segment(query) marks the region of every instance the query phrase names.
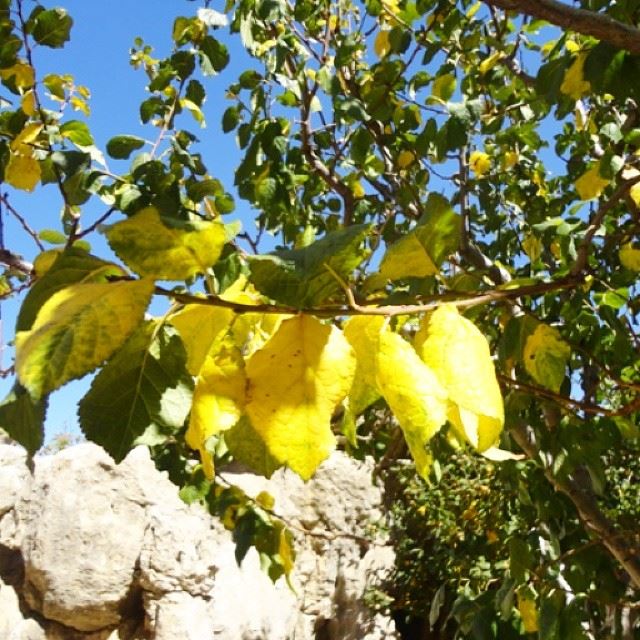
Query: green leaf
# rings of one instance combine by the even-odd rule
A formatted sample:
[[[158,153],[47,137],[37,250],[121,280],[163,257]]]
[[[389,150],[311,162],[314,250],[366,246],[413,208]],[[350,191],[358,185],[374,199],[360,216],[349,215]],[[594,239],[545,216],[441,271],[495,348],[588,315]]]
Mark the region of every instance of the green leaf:
[[[217,262],[225,243],[233,237],[232,226],[210,221],[182,221],[161,217],[155,208],[149,206],[128,219],[110,226],[106,230],[107,240],[113,251],[134,271],[140,275],[162,280],[184,280],[203,273]]]
[[[80,147],[87,147],[94,144],[93,138],[87,125],[83,122],[74,120],[64,123],[60,128],[61,135]]]
[[[369,231],[369,225],[356,225],[343,230],[332,232],[321,239],[303,248],[276,252],[270,255],[256,256],[249,259],[251,281],[261,293],[278,302],[297,307],[303,307],[317,305],[341,291],[341,286],[326,265],[343,279],[348,280],[354,270],[366,256],[366,251],[361,247]]]
[[[200,59],[201,68],[204,75],[212,75],[223,70],[229,62],[229,55],[227,47],[211,36],[206,36],[199,45]]]
[[[128,135],[119,135],[112,138],[107,142],[106,149],[108,154],[115,159],[128,159],[132,152],[143,147],[145,143],[144,140],[136,136]]]
[[[67,236],[61,232],[57,230],[51,229],[42,229],[38,234],[39,239],[50,244],[56,245],[65,244],[67,240]]]
[[[141,321],[153,293],[154,283],[148,280],[73,284],[56,292],[41,308],[30,330],[18,332],[16,336],[16,371],[20,382],[36,400],[71,380],[86,375],[114,354]]]
[[[10,437],[25,447],[31,455],[43,445],[44,429],[44,422],[48,400],[44,397],[35,403],[24,388],[17,382],[12,390],[0,405],[0,429],[4,430]]]
[[[283,466],[269,452],[263,440],[253,427],[248,417],[244,416],[232,428],[224,432],[224,440],[232,456],[239,462],[247,466],[256,473],[270,478],[274,471]]]
[[[38,313],[47,300],[58,291],[74,283],[107,282],[110,277],[125,276],[126,272],[120,266],[97,258],[80,249],[70,248],[63,253],[47,252],[37,257],[35,261],[35,268],[38,278],[29,291],[20,309],[16,325],[16,331],[24,331],[30,329]],[[46,259],[55,259],[51,267],[41,270],[39,264],[41,258]]]
[[[67,14],[66,10],[61,8],[45,9],[39,5],[31,14],[27,22],[27,30],[38,44],[53,48],[61,48],[70,38],[70,31],[73,24],[72,18]]]
[[[186,353],[177,332],[171,327],[154,322],[146,322],[135,331],[95,378],[88,393],[80,403],[78,413],[82,430],[89,439],[101,445],[116,461],[120,461],[148,430],[172,431],[181,427],[184,423],[190,408],[193,387],[193,380],[186,370]]]

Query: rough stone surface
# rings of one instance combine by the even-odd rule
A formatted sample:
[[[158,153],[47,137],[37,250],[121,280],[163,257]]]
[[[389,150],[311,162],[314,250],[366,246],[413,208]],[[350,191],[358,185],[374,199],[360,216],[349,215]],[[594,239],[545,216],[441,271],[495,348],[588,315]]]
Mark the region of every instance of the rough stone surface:
[[[292,591],[282,579],[274,585],[260,569],[258,555],[251,549],[240,568],[235,562],[232,536],[198,505],[187,506],[178,497],[176,487],[155,468],[146,448],[135,449],[119,466],[97,445],[78,445],[51,456],[36,457],[32,474],[23,448],[0,443],[0,640],[163,640],[378,640],[397,638],[392,619],[369,611],[364,602],[365,593],[388,576],[394,561],[392,550],[376,537],[374,524],[381,519],[382,492],[371,483],[371,468],[338,453],[328,460],[308,484],[284,469],[269,480],[239,470],[225,474],[227,480],[254,496],[265,489],[276,498],[276,512],[288,523],[296,538],[297,558]]]

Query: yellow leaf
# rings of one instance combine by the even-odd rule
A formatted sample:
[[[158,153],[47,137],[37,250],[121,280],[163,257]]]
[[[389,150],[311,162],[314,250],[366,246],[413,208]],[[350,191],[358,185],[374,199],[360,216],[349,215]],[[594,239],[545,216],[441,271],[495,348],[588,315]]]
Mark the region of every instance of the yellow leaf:
[[[497,51],[492,54],[486,58],[481,62],[479,66],[479,70],[481,75],[485,75],[489,71],[499,62],[503,55],[502,52]]]
[[[521,617],[525,632],[528,633],[537,633],[539,629],[538,613],[535,600],[529,596],[522,596],[518,593],[518,609]]]
[[[26,387],[33,398],[37,399],[61,386],[70,380],[83,376],[99,366],[118,349],[141,321],[154,289],[154,282],[146,280],[107,283],[74,284],[57,292],[47,300],[40,310],[30,330],[16,333],[16,370],[21,384]]]
[[[636,206],[640,207],[640,181],[631,187],[629,191],[629,195],[633,201],[636,205]]]
[[[227,239],[224,224],[213,221],[202,221],[181,223],[177,221],[168,227],[163,221],[155,208],[149,206],[128,219],[108,227],[106,234],[109,244],[115,253],[137,274],[162,280],[185,280],[204,272],[216,263]]]
[[[211,436],[231,428],[240,418],[244,407],[246,379],[242,354],[229,337],[215,341],[201,368],[196,381],[189,425],[185,437],[187,444],[192,448],[200,451],[204,471],[208,478],[213,479],[214,468],[211,454],[206,450],[205,443]]]
[[[31,90],[26,92],[22,98],[21,103],[21,109],[27,116],[31,117],[35,115],[37,108],[34,91]]]
[[[532,263],[538,260],[541,254],[543,245],[541,240],[536,236],[532,234],[528,234],[524,239],[522,243],[522,247]]]
[[[28,155],[31,153],[32,149],[29,145],[36,141],[36,140],[43,128],[42,123],[31,123],[24,127],[20,133],[15,138],[10,145],[11,150]]]
[[[20,89],[30,88],[34,85],[35,79],[34,69],[30,65],[25,62],[20,61],[14,65],[5,69],[0,70],[0,77],[5,80],[7,80],[13,77],[14,79],[15,86]]]
[[[415,155],[412,151],[406,150],[402,150],[398,156],[397,161],[398,166],[400,169],[404,169],[410,166],[414,163],[416,159]]]
[[[381,277],[386,280],[396,280],[408,277],[424,277],[437,274],[439,271],[424,246],[420,241],[416,233],[410,231],[387,249],[380,264],[379,272]]]
[[[422,361],[412,346],[399,335],[387,329],[381,332],[379,339],[379,348],[376,359],[375,375],[378,387],[398,421],[415,462],[418,473],[426,480],[431,464],[431,457],[425,449],[425,444],[433,437],[446,421],[448,404],[447,393],[432,370]]]
[[[328,456],[335,446],[335,438],[331,429],[331,417],[335,408],[345,397],[351,386],[356,364],[352,349],[342,333],[335,327],[323,324],[311,316],[299,315],[283,321],[271,339],[248,360],[246,369],[248,382],[246,412],[253,426],[263,439],[270,453],[280,462],[285,463],[305,480],[311,477],[319,464]]]
[[[454,74],[443,74],[435,79],[432,89],[432,96],[441,100],[445,101],[449,100],[455,91],[456,85],[456,80]]]
[[[519,161],[519,155],[517,151],[508,151],[504,154],[502,165],[505,170],[508,170],[514,167]]]
[[[357,416],[380,397],[380,393],[377,388],[375,372],[376,364],[376,355],[379,349],[379,342],[380,334],[385,324],[385,319],[380,316],[357,316],[350,319],[344,326],[344,334],[356,354],[357,364],[353,384],[349,393],[349,408],[353,415]]]
[[[487,340],[472,322],[460,315],[453,305],[443,305],[423,320],[415,338],[416,349],[426,364],[432,369],[447,392],[450,400],[448,418],[461,435],[480,452],[496,444],[504,422],[504,411],[502,398]]]
[[[34,272],[37,277],[40,278],[50,269],[58,258],[62,253],[62,249],[52,249],[41,252],[34,260]]]
[[[388,55],[391,50],[391,46],[389,36],[390,32],[387,30],[380,30],[377,35],[374,42],[374,50],[376,54],[380,59]]]
[[[590,91],[590,83],[584,80],[584,66],[587,55],[585,52],[578,55],[573,63],[566,72],[562,83],[559,90],[564,94],[569,96],[575,100],[579,100],[582,96]]]
[[[475,150],[477,151],[472,152],[469,159],[469,168],[479,177],[483,177],[491,168],[491,160],[489,155],[483,152]]]
[[[626,268],[632,271],[640,272],[640,249],[634,248],[632,243],[628,243],[619,248],[619,255],[620,263]]]
[[[609,180],[601,177],[599,172],[600,162],[597,162],[581,176],[575,181],[575,188],[581,201],[587,201],[599,197],[603,189],[609,184]]]
[[[527,339],[524,347],[523,354],[525,368],[535,381],[552,390],[558,392],[565,377],[567,361],[571,352],[568,344],[562,340],[558,329],[541,323]]]
[[[31,154],[31,148],[27,147],[29,154],[15,153],[11,153],[5,170],[5,174],[4,178],[6,182],[15,188],[30,192],[33,190],[40,180],[41,176],[41,170],[39,162]]]
[[[177,329],[187,352],[187,369],[191,375],[198,375],[211,346],[220,333],[229,329],[234,317],[233,312],[228,309],[199,304],[190,304],[169,318],[169,322]]]

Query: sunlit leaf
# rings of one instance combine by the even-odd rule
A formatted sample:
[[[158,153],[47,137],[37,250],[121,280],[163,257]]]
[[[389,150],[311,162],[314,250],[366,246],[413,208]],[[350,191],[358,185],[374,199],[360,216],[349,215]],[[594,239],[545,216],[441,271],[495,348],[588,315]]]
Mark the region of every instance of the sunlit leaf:
[[[73,284],[54,293],[41,308],[30,330],[18,332],[16,336],[16,370],[19,380],[36,400],[71,380],[82,376],[96,368],[112,355],[125,341],[142,319],[154,288],[153,282],[146,280],[133,281],[122,281],[104,284]]]
[[[114,252],[134,271],[141,276],[164,280],[185,280],[205,271],[216,263],[224,245],[229,239],[225,225],[219,222],[203,221],[193,221],[187,222],[162,218],[154,207],[148,207],[128,219],[110,226],[106,230],[107,239]]]
[[[503,402],[487,340],[472,322],[460,315],[453,305],[444,305],[425,317],[415,338],[416,349],[426,364],[431,368],[446,391],[450,401],[448,418],[461,435],[480,452],[495,445],[504,423]]]
[[[205,446],[207,439],[234,426],[242,415],[245,399],[246,377],[243,357],[239,349],[233,342],[232,338],[223,336],[214,342],[200,369],[196,382],[189,425],[185,438],[188,446],[200,451],[205,473],[211,480],[214,471],[212,458]]]
[[[634,247],[632,243],[627,243],[619,249],[619,256],[620,262],[625,268],[636,272],[640,272],[640,249]]]
[[[431,457],[424,447],[446,421],[448,406],[447,392],[438,380],[435,374],[420,358],[412,346],[400,336],[388,330],[381,331],[375,371],[377,385],[399,423],[415,462],[417,471],[425,479],[431,466]]]
[[[599,197],[604,188],[609,184],[609,180],[600,176],[600,164],[598,161],[575,181],[575,188],[580,200],[587,201]]]
[[[277,460],[284,463],[306,480],[310,478],[319,464],[328,456],[335,446],[335,440],[330,423],[332,414],[336,406],[347,394],[351,386],[356,364],[353,352],[348,342],[337,328],[323,324],[312,316],[300,315],[284,321],[270,340],[249,359],[246,370],[248,380],[246,412],[253,426],[265,442],[270,453]]]
[[[547,388],[558,392],[565,377],[567,364],[571,351],[569,345],[563,341],[557,328],[544,324],[539,324],[533,333],[527,338],[523,352],[523,357],[525,368],[532,378]]]

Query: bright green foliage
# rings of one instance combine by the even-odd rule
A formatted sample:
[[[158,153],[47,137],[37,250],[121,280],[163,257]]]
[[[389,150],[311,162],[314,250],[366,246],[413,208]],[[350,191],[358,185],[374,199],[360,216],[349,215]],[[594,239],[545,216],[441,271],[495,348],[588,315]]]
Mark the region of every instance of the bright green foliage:
[[[0,171],[3,205],[46,185],[59,193],[60,222],[29,220],[40,252],[23,259],[2,248],[1,299],[27,288],[18,318],[15,365],[19,385],[0,407],[0,424],[33,451],[41,441],[47,394],[67,381],[102,367],[81,406],[83,428],[120,459],[135,442],[144,442],[190,500],[202,501],[235,533],[240,559],[253,544],[272,577],[290,574],[293,555],[288,534],[268,498],[259,503],[222,482],[215,472],[234,458],[267,475],[285,464],[307,479],[336,446],[376,457],[383,475],[395,457],[415,462],[422,479],[409,484],[430,503],[411,515],[411,542],[435,534],[429,613],[407,599],[405,610],[452,638],[519,638],[536,632],[544,639],[622,636],[627,603],[637,600],[640,577],[636,524],[611,501],[625,502],[621,469],[637,452],[640,318],[637,245],[640,186],[638,182],[640,36],[635,2],[483,0],[336,0],[284,2],[233,0],[223,13],[189,3],[165,32],[166,56],[138,38],[131,49],[131,65],[140,72],[146,93],[137,113],[147,131],[139,136],[116,131],[102,150],[91,131],[90,90],[68,75],[39,73],[39,46],[61,48],[71,35],[72,20],[63,10],[21,0],[0,0]],[[225,132],[239,146],[233,186],[222,184],[204,155]],[[123,265],[89,254],[86,243],[101,230]],[[220,127],[204,121],[206,100],[225,104]],[[226,65],[240,45],[253,60],[244,71]],[[469,504],[486,485],[491,504],[483,512]],[[221,221],[235,210],[237,198],[249,224]],[[165,320],[144,318],[152,294],[155,302]],[[418,569],[416,552],[398,543]],[[488,449],[491,465],[472,456]],[[101,215],[87,204],[107,203]],[[105,153],[118,161],[105,170]],[[438,487],[444,467],[448,487]]]

